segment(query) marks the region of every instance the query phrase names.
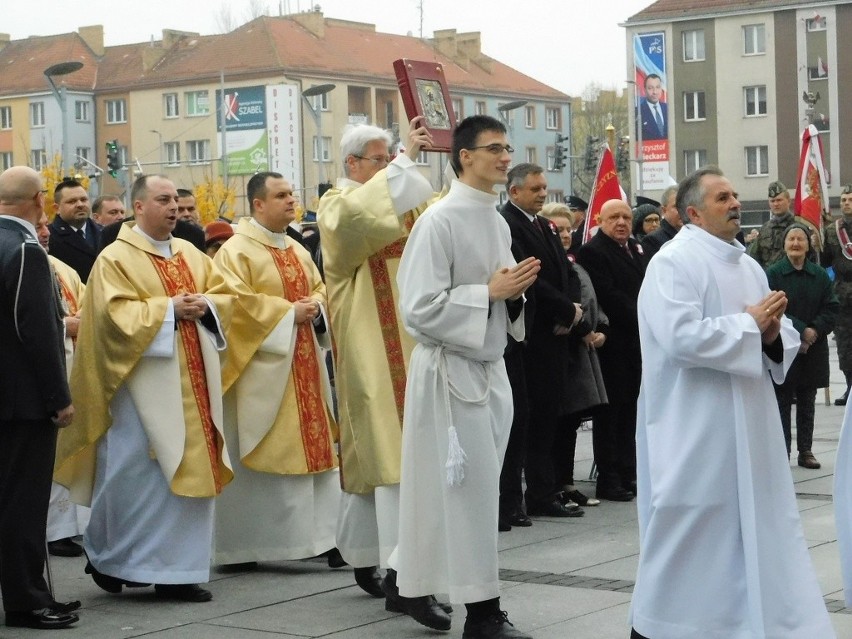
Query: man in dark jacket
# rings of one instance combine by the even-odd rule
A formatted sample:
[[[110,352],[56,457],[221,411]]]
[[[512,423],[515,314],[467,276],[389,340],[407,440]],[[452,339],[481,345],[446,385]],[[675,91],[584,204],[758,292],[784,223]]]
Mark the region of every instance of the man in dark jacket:
[[[89,197],[87,192],[80,182],[71,178],[64,178],[54,188],[54,199],[56,210],[56,216],[50,227],[50,254],[70,266],[79,274],[82,281],[86,282],[97,255],[100,242],[101,227],[89,218],[91,211]]]
[[[645,254],[647,262],[659,251],[663,244],[674,238],[675,234],[683,227],[683,222],[675,204],[677,192],[677,186],[671,186],[664,191],[661,199],[662,203],[661,207],[662,219],[659,228],[646,235],[640,242]]]
[[[598,351],[609,404],[602,412],[593,432],[598,472],[597,498],[618,501],[629,501],[635,493],[636,479],[635,446],[636,411],[641,378],[641,357],[637,313],[637,298],[644,277],[646,262],[641,245],[631,237],[632,213],[628,204],[620,200],[611,200],[604,203],[600,213],[599,232],[578,250],[578,261],[588,272],[594,286],[600,307],[609,318],[610,328],[606,344]]]
[[[564,517],[580,516],[584,513],[574,504],[568,505],[560,501],[552,460],[553,443],[560,417],[568,411],[563,403],[569,387],[568,367],[572,365],[571,338],[589,333],[591,328],[584,324],[578,325],[582,317],[579,279],[569,280],[568,264],[558,237],[548,221],[538,215],[546,199],[547,185],[543,167],[523,162],[510,170],[507,184],[509,201],[501,210],[512,232],[513,253],[518,261],[534,256],[541,260],[541,269],[534,284],[530,287],[535,306],[532,322],[526,326],[526,342],[523,355],[529,413],[527,452],[524,473],[527,485],[526,500],[528,514]],[[564,392],[553,392],[554,387]]]
[[[43,576],[46,559],[46,523],[58,427],[68,426],[73,415],[64,362],[63,315],[54,278],[46,254],[36,239],[35,225],[43,213],[44,193],[42,180],[38,173],[27,167],[17,166],[0,173],[0,512],[0,587],[7,626],[42,629],[63,628],[79,620],[74,612],[80,602],[60,604],[54,600]]]

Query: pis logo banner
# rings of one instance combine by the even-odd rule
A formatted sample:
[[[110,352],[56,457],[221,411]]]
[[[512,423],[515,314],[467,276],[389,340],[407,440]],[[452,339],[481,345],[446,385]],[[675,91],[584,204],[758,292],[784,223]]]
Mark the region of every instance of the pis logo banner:
[[[241,87],[225,90],[225,96],[223,101],[221,91],[216,90],[217,118],[217,131],[221,132],[222,111],[224,107],[225,119],[225,125],[228,132],[234,131],[266,128],[266,96],[265,87],[261,86]]]

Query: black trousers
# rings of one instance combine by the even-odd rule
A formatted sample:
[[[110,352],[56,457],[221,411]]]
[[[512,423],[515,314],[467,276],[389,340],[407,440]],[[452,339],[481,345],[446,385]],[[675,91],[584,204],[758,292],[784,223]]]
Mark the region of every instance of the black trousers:
[[[791,452],[792,437],[791,428],[791,413],[794,396],[796,401],[797,450],[801,452],[810,451],[812,448],[815,412],[815,403],[817,391],[815,387],[804,385],[786,385],[776,386],[776,393],[788,456]]]
[[[635,442],[637,397],[630,397],[612,402],[608,406],[602,407],[595,419],[593,434],[593,443],[598,474],[597,487],[602,488],[626,487],[628,483],[636,480],[636,463]]]
[[[581,425],[581,418],[576,413],[559,419],[559,421],[552,450],[552,460],[555,481],[558,488],[574,484],[574,462],[578,430]]]
[[[4,610],[13,612],[34,610],[53,605],[53,600],[44,577],[46,557],[46,524],[56,446],[57,429],[50,419],[36,421],[0,421],[0,588]]]
[[[635,629],[631,629],[631,632],[630,639],[649,639],[635,631]]]
[[[528,405],[525,373],[521,347],[517,347],[506,354],[504,359],[513,396],[514,415],[500,477],[500,512],[508,515],[522,508],[523,500],[523,471],[526,459],[527,445]]]

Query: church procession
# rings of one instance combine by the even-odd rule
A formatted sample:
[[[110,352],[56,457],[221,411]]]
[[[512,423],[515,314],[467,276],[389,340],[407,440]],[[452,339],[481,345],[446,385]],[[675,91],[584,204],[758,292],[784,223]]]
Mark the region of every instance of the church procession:
[[[852,383],[852,183],[827,170],[844,157],[814,116],[819,94],[806,91],[799,163],[771,167],[745,153],[745,174],[730,154],[683,151],[684,114],[678,114],[657,33],[631,33],[634,111],[624,122],[636,132],[635,159],[627,159],[628,140],[588,138],[585,181],[576,189],[573,159],[566,177],[562,134],[538,163],[527,101],[478,103],[464,115],[439,62],[401,58],[393,63],[393,127],[363,115],[322,135],[322,112],[333,83],[301,88],[288,108],[314,117],[317,195],[308,202],[307,173],[278,167],[271,158],[238,175],[240,206],[206,209],[205,188],[165,162],[125,166],[114,139],[106,144],[113,180],[96,184],[59,164],[58,175],[6,153],[0,92],[0,296],[0,594],[4,615],[0,639],[36,637],[58,629],[72,637],[415,639],[421,637],[492,639],[839,639],[852,637]],[[683,30],[684,62],[704,61],[704,30]],[[655,28],[656,12],[679,2],[660,0],[632,18],[631,29]],[[545,134],[563,126],[552,107],[543,109]],[[221,103],[239,111],[237,93],[227,94],[222,76]],[[56,78],[84,67],[66,62],[52,67]],[[325,26],[319,6],[299,19]],[[825,17],[804,17],[810,31]]]

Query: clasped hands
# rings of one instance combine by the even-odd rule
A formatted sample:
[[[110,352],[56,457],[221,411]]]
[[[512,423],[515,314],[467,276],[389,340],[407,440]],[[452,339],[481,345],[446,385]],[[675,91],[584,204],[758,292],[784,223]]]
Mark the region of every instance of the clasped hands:
[[[173,305],[174,313],[176,320],[186,320],[195,321],[200,319],[208,312],[209,308],[206,300],[202,295],[195,293],[182,293],[171,298]]]
[[[488,283],[489,301],[492,302],[504,300],[517,300],[530,285],[536,280],[541,262],[537,258],[529,257],[511,268],[505,267],[500,269],[493,274]]]
[[[311,298],[307,297],[299,300],[293,303],[295,314],[295,323],[298,324],[315,320],[320,315],[320,302]]]
[[[781,321],[787,306],[787,299],[784,291],[772,291],[756,304],[745,307],[745,311],[753,317],[760,331],[763,343],[768,345],[774,342],[780,333],[781,325]]]

